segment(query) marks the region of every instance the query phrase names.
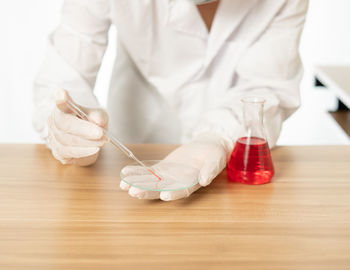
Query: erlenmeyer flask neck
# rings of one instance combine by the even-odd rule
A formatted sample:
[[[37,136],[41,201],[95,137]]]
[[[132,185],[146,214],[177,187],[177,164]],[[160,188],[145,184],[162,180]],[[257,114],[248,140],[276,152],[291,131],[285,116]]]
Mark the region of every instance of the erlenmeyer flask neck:
[[[266,139],[265,136],[264,128],[263,123],[264,115],[264,105],[265,101],[263,98],[255,97],[247,98],[242,99],[243,107],[243,123],[245,135],[247,137],[256,137]]]

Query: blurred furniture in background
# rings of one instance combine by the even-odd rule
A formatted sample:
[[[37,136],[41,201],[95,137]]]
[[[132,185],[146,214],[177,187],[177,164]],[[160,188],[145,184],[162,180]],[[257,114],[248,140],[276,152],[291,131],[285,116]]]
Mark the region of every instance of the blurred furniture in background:
[[[316,78],[316,85],[322,85],[333,92],[337,96],[338,100],[338,107],[336,111],[330,113],[332,116],[346,133],[350,138],[350,74],[350,66],[344,66],[320,66],[315,68]]]

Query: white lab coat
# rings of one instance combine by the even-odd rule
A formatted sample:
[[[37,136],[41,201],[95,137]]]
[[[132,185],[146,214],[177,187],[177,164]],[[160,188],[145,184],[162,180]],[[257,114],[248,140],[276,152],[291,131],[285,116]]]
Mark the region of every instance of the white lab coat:
[[[305,18],[308,0],[221,0],[209,34],[195,5],[188,0],[65,0],[61,23],[49,38],[49,49],[34,84],[34,99],[36,107],[33,121],[36,128],[45,138],[46,120],[52,109],[55,86],[66,88],[79,105],[98,108],[99,104],[93,93],[94,84],[108,41],[108,30],[112,24],[116,26],[118,35],[118,50],[110,86],[107,109],[110,118],[109,127],[113,135],[127,143],[143,142],[172,143],[184,143],[200,133],[212,131],[234,140],[241,125],[242,114],[241,97],[256,95],[265,97],[265,128],[270,146],[274,145],[278,138],[283,121],[299,107],[299,84],[303,73],[298,52],[299,41]]]

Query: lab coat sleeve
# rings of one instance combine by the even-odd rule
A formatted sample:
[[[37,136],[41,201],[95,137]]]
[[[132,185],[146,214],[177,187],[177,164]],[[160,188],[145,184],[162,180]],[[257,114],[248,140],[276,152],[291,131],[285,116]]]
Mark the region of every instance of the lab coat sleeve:
[[[238,133],[242,126],[242,108],[241,99],[245,96],[261,96],[265,98],[266,102],[264,108],[264,123],[266,135],[270,147],[274,146],[279,136],[283,121],[289,117],[300,105],[299,85],[302,77],[302,67],[298,51],[300,37],[304,23],[308,2],[304,0],[288,0],[283,8],[276,16],[261,36],[245,50],[238,64],[234,75],[232,87],[226,91],[225,95],[220,100],[215,108],[208,111],[195,129],[194,136],[204,132],[213,132],[218,133],[233,142],[237,139]]]
[[[33,123],[34,127],[44,139],[47,137],[47,120],[54,106],[54,96],[57,88],[66,88],[74,100],[80,105],[94,108],[99,107],[98,101],[94,95],[93,90],[97,75],[108,41],[108,32],[110,25],[110,14],[109,0],[65,0],[62,11],[62,17],[61,22],[54,32],[48,37],[48,48],[43,62],[34,82],[33,91],[34,106]]]

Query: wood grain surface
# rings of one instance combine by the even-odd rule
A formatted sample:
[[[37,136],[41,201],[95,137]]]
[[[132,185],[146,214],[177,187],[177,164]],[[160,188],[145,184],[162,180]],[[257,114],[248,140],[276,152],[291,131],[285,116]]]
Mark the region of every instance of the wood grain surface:
[[[228,183],[225,170],[209,187],[200,189],[189,198],[172,202],[138,200],[119,189],[119,171],[129,161],[110,146],[105,148],[96,165],[85,168],[62,165],[53,159],[49,151],[42,145],[0,145],[0,269],[204,269],[350,269],[350,146],[318,146],[278,147],[272,151],[277,175],[271,184],[255,186]],[[160,159],[176,147],[169,145],[135,145],[130,148],[142,159]]]

